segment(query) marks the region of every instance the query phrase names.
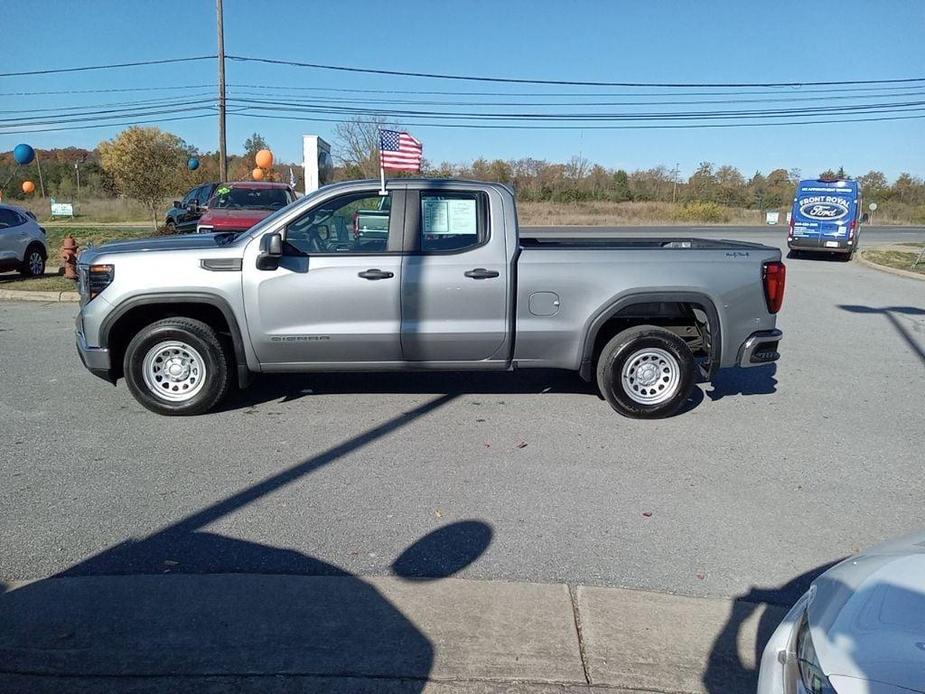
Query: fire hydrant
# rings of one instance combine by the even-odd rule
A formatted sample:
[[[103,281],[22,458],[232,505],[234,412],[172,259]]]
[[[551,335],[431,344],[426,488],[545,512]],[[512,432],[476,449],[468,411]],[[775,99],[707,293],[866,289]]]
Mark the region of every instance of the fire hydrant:
[[[77,267],[78,245],[73,235],[69,235],[64,238],[60,256],[64,269],[64,277],[68,279],[75,280],[78,278]]]

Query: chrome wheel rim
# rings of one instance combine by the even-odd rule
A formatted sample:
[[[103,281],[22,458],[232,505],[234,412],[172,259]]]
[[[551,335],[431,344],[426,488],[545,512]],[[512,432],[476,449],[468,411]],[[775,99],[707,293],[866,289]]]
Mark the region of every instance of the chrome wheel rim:
[[[635,352],[625,361],[622,371],[622,381],[623,389],[634,402],[645,405],[653,405],[663,403],[675,395],[680,383],[681,370],[677,359],[665,350],[657,348],[645,348]]]
[[[44,273],[44,260],[39,252],[33,251],[29,256],[28,265],[31,275],[37,275]]]
[[[204,386],[207,374],[204,362],[199,352],[187,343],[175,340],[161,342],[152,347],[144,357],[142,369],[145,384],[151,393],[161,399],[172,402],[182,402],[190,400],[198,394]]]

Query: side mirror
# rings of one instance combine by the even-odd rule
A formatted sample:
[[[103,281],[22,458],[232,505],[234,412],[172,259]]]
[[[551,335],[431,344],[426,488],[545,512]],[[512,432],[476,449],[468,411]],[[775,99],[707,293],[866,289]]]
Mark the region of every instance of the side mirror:
[[[184,206],[182,202],[175,199],[172,203],[173,208],[180,209],[182,209]]]
[[[280,233],[265,234],[261,239],[261,251],[257,258],[257,268],[261,270],[274,270],[278,268],[280,259],[283,255],[283,239]]]
[[[864,212],[861,219],[861,223],[865,223],[865,224],[869,222],[869,214]]]

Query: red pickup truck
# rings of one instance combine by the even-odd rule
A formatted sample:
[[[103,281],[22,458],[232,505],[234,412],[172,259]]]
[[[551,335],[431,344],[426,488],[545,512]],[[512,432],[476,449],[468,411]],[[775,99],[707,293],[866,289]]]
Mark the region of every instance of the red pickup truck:
[[[231,182],[217,185],[213,194],[206,204],[207,210],[199,220],[196,229],[197,233],[228,232],[244,232],[269,215],[294,201],[296,197],[291,187],[283,183],[259,182]]]

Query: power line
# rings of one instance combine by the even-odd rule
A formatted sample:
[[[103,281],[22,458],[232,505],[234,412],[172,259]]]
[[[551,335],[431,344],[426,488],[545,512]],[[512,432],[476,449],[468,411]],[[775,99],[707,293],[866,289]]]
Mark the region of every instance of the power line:
[[[298,62],[275,59],[228,55],[226,59],[238,61],[346,72],[435,79],[503,83],[554,85],[649,88],[722,88],[777,87],[833,86],[914,83],[925,83],[925,77],[866,80],[814,81],[796,82],[717,83],[669,83],[647,82],[619,82],[509,78],[416,72]]]
[[[661,92],[614,92],[610,91],[580,92],[522,92],[500,91],[417,90],[310,87],[291,85],[241,84],[228,84],[229,88],[245,88],[263,90],[282,90],[341,93],[446,96],[495,96],[518,97],[585,97],[589,98],[607,96],[632,97],[663,96]],[[875,86],[864,86],[847,88],[815,89],[789,88],[793,90],[798,89],[800,94],[859,93],[895,90],[921,89],[923,85],[917,84],[909,85]],[[780,88],[765,90],[751,89],[747,90],[718,92],[714,91],[674,92],[670,97],[685,96],[697,96],[736,95],[750,96],[765,95],[779,95],[786,92]]]
[[[215,55],[176,58],[113,64],[108,64],[67,68],[48,69],[17,72],[0,73],[0,77],[28,76],[101,70],[153,65],[171,64],[216,59]]]
[[[96,119],[104,120],[113,118],[140,117],[208,108],[213,108],[213,101],[210,99],[197,102],[191,101],[172,104],[151,105],[140,110],[136,108],[123,108],[81,112],[46,116],[49,120],[37,120],[26,118],[0,118],[0,128],[33,125],[61,124],[72,122],[84,122]]]
[[[118,123],[99,123],[87,125],[29,129],[14,131],[6,131],[0,132],[0,135],[20,135],[34,133],[56,132],[78,130],[131,126],[150,123],[155,123],[179,121],[197,119],[207,117],[214,117],[214,113],[206,113],[204,114],[153,119],[149,120],[135,120]]]
[[[763,127],[841,123],[896,121],[925,118],[925,109],[919,109],[923,115],[888,116],[848,119],[810,120],[758,123],[751,122],[737,123],[695,123],[673,124],[639,125],[546,125],[488,124],[416,123],[416,127],[505,130],[637,130],[660,129],[707,129],[749,127]],[[320,122],[343,123],[344,119],[330,118],[302,118],[298,117],[248,113],[245,109],[233,114],[241,117],[296,121],[303,122]],[[368,124],[378,124],[377,121],[359,121]]]
[[[0,92],[0,96],[30,96],[84,94],[137,92],[146,91],[160,91],[194,89],[205,88],[213,88],[217,85],[210,83],[203,84],[181,85],[156,87],[140,87],[97,89],[65,90],[28,91],[10,92]]]
[[[0,135],[13,134],[8,128],[30,128],[34,126],[78,124],[94,122],[104,126],[106,121],[128,118],[134,119],[126,123],[112,124],[116,125],[132,125],[140,121],[136,119],[159,115],[165,115],[195,111],[209,110],[214,115],[214,106],[210,105],[188,106],[188,107],[132,112],[116,112],[108,114],[99,114],[34,121],[19,120],[10,122],[0,122]]]
[[[774,98],[747,98],[680,100],[675,99],[658,101],[620,101],[540,102],[506,101],[446,101],[411,99],[376,98],[373,103],[402,104],[436,106],[474,106],[491,107],[514,106],[548,107],[565,106],[591,107],[614,106],[665,106],[711,104],[780,103],[819,101],[848,100],[852,99],[867,100],[909,96],[925,96],[925,91],[903,91],[897,92],[871,94],[782,97]],[[329,103],[352,104],[369,104],[371,100],[367,97],[350,98],[326,96],[301,97],[285,92],[263,92],[246,89],[232,89],[232,95],[238,94],[245,97],[285,98],[307,104]]]
[[[857,104],[771,109],[745,109],[704,111],[589,113],[547,113],[525,112],[495,113],[400,109],[384,109],[327,105],[308,105],[300,103],[242,98],[232,98],[234,103],[252,106],[253,110],[285,110],[336,115],[379,116],[398,120],[424,118],[447,119],[542,121],[592,121],[715,119],[746,118],[784,118],[831,115],[847,115],[866,112],[872,113],[896,111],[925,105],[925,100],[874,104]]]
[[[192,94],[178,95],[153,99],[147,99],[97,104],[88,104],[77,106],[0,110],[0,114],[8,114],[25,113],[34,114],[41,113],[62,114],[83,109],[102,109],[125,106],[142,107],[146,105],[162,105],[185,104],[213,96],[211,92],[197,92]]]

